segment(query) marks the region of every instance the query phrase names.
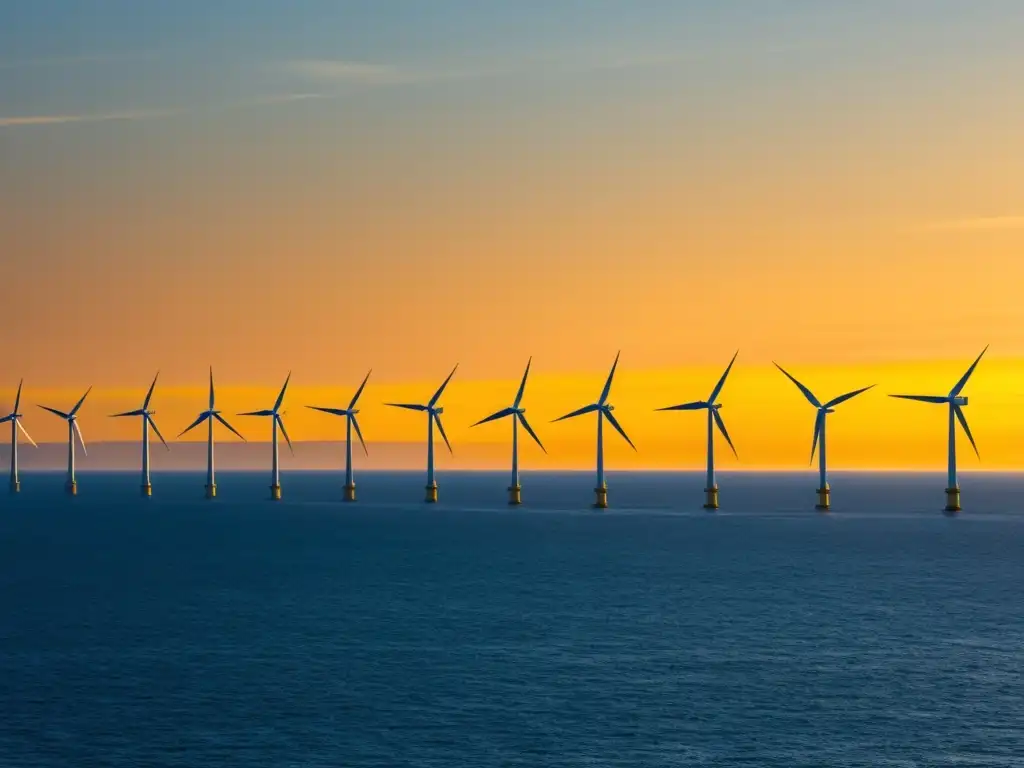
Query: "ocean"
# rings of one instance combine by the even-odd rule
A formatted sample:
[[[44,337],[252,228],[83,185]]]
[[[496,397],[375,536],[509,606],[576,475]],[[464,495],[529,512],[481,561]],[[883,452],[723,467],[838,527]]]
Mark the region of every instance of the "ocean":
[[[81,474],[78,498],[64,497],[61,474],[26,473],[20,497],[0,496],[0,766],[44,766],[524,766],[1021,766],[1024,755],[1024,476],[973,473],[962,477],[964,513],[944,516],[943,474],[832,474],[834,512],[814,513],[816,477],[806,474],[721,474],[721,512],[701,511],[703,477],[695,473],[610,473],[609,511],[593,512],[591,473],[524,474],[522,508],[506,507],[506,473],[440,474],[440,505],[424,506],[422,474],[369,472],[357,476],[359,503],[342,505],[339,474],[291,472],[283,477],[284,502],[269,502],[267,473],[222,473],[215,502],[202,499],[203,473],[154,475],[154,498],[140,499],[136,474]]]

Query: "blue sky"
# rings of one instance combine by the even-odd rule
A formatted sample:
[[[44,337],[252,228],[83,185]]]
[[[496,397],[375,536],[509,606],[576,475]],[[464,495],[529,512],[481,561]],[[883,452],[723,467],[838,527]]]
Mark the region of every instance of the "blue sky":
[[[333,93],[358,85],[473,81],[479,91],[493,91],[493,80],[529,81],[531,77],[578,77],[618,70],[635,71],[634,80],[670,68],[699,72],[706,86],[752,87],[788,75],[806,78],[810,72],[835,72],[870,83],[888,67],[899,70],[902,78],[925,66],[938,77],[954,58],[1011,55],[1024,27],[1020,5],[1012,2],[957,2],[950,0],[851,3],[828,1],[701,2],[677,0],[634,2],[606,0],[500,2],[381,0],[354,2],[319,0],[183,0],[161,3],[120,0],[41,0],[9,5],[0,32],[0,67],[4,73],[0,117],[116,113],[229,104],[305,93]]]

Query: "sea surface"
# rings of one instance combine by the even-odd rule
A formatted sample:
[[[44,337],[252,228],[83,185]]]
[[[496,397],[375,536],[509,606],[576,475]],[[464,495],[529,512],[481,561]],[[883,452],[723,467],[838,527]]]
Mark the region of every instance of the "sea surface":
[[[582,473],[524,475],[522,509],[507,508],[505,474],[452,473],[439,476],[441,504],[425,506],[421,474],[368,473],[357,477],[360,502],[343,505],[338,474],[288,473],[282,503],[269,502],[266,474],[222,473],[216,501],[202,500],[203,474],[155,475],[153,499],[140,499],[135,474],[82,474],[76,499],[63,496],[60,474],[25,474],[20,497],[0,496],[0,766],[275,766],[531,766],[1024,766],[1024,476],[981,474],[963,476],[964,513],[944,517],[943,475],[835,474],[831,515],[814,513],[814,474],[722,474],[720,512],[700,510],[702,479],[698,474],[611,474],[609,511],[591,511],[593,477]]]

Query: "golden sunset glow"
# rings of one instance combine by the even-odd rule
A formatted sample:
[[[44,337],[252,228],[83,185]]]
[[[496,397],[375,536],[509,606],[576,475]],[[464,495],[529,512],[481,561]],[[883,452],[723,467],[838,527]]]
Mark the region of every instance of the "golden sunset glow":
[[[220,64],[201,79],[169,46],[147,58],[46,66],[21,62],[15,49],[3,77],[24,86],[0,98],[0,244],[6,285],[1,398],[8,403],[23,376],[27,402],[67,407],[94,384],[81,424],[90,441],[136,439],[136,425],[105,417],[139,403],[155,370],[163,370],[154,400],[165,435],[177,435],[203,407],[208,364],[218,378],[218,404],[228,413],[269,407],[288,370],[295,371],[285,419],[296,441],[341,439],[343,426],[303,405],[345,405],[367,369],[374,368],[359,417],[368,442],[423,442],[426,428],[414,414],[384,408],[383,401],[424,402],[456,362],[462,364],[444,399],[452,467],[507,464],[508,424],[467,425],[510,403],[528,357],[535,361],[524,405],[551,455],[523,447],[528,469],[592,466],[595,421],[545,422],[596,399],[617,349],[623,353],[611,400],[638,453],[612,434],[606,441],[609,467],[699,467],[705,448],[704,416],[653,409],[707,396],[735,348],[741,353],[721,400],[740,460],[718,447],[721,469],[807,467],[815,413],[771,363],[776,359],[824,399],[870,383],[877,388],[838,409],[828,424],[833,468],[943,468],[946,416],[940,407],[891,400],[887,393],[946,394],[985,344],[992,347],[965,391],[981,462],[960,442],[963,470],[1024,467],[1024,269],[1023,98],[1013,85],[1024,66],[1016,39],[999,19],[975,16],[962,45],[948,45],[957,20],[886,18],[884,40],[834,7],[788,18],[726,19],[680,6],[663,17],[636,8],[632,37],[596,11],[583,47],[567,28],[502,47],[490,19],[470,17],[480,39],[424,39],[406,51],[394,35],[360,46],[355,30],[335,44],[301,37],[320,25],[390,30],[383,17],[319,20],[276,47],[243,23],[234,49],[196,54]],[[24,422],[37,440],[61,441],[65,427],[30,404]],[[265,439],[266,424],[239,418],[231,422],[252,439]]]

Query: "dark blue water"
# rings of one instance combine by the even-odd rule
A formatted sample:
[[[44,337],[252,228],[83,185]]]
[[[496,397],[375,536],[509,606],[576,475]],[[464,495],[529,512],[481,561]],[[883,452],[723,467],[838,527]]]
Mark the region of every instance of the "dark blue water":
[[[942,516],[942,476],[834,476],[834,514],[814,514],[814,476],[722,476],[722,512],[700,512],[702,478],[696,475],[613,475],[608,513],[591,513],[591,475],[526,475],[522,510],[504,506],[504,475],[466,474],[441,477],[441,505],[424,507],[420,475],[365,474],[359,478],[360,504],[341,505],[339,478],[319,473],[286,476],[284,503],[270,503],[264,475],[223,474],[216,502],[202,501],[202,475],[156,476],[154,499],[138,499],[135,475],[82,475],[77,499],[63,498],[60,475],[26,475],[19,499],[0,498],[0,766],[863,766],[1022,765],[1024,748],[1024,478],[990,474],[963,478],[965,511],[958,519]]]

